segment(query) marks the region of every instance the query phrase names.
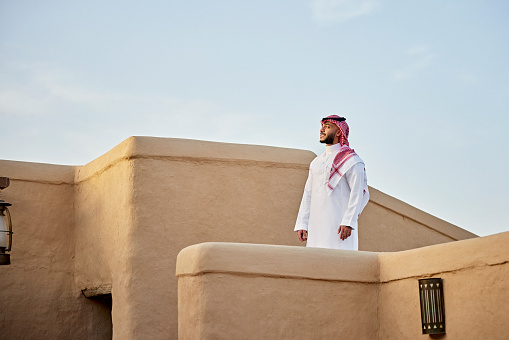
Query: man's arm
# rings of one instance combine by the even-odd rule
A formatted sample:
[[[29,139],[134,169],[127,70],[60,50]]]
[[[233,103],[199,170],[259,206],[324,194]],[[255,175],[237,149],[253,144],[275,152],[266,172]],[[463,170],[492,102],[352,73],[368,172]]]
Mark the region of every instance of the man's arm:
[[[300,241],[307,241],[307,233],[309,217],[310,213],[311,197],[312,175],[311,168],[309,171],[307,180],[305,186],[304,191],[299,210],[296,223],[294,230],[298,232],[298,236]]]
[[[350,226],[357,220],[362,202],[364,191],[365,176],[364,165],[363,163],[357,163],[345,173],[346,180],[350,188],[350,194],[348,206],[338,231],[342,240],[348,238],[351,234],[352,229]]]

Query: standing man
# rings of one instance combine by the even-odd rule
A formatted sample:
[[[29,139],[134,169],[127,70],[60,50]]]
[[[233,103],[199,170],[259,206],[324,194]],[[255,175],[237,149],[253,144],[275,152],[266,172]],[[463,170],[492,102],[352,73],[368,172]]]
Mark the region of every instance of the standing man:
[[[369,195],[364,162],[348,144],[349,129],[345,118],[334,115],[321,119],[320,142],[326,144],[326,149],[324,153],[318,156],[311,162],[309,173],[299,211],[295,228],[301,241],[307,241],[307,246],[312,247],[336,249],[358,250],[358,235],[357,220],[369,199]]]

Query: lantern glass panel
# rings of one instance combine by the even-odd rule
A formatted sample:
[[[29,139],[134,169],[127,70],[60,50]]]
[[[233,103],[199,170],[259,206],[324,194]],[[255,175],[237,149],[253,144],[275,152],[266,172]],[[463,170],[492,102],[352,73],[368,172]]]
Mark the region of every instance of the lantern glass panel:
[[[7,248],[9,244],[8,245],[9,239],[9,234],[8,217],[3,214],[5,213],[1,212],[0,213],[0,247],[3,248]]]

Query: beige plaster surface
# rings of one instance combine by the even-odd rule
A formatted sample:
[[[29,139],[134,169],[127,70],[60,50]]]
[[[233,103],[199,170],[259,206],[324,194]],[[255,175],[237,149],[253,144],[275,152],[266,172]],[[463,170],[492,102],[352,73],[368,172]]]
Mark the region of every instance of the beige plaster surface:
[[[436,277],[443,278],[447,334],[433,337],[443,339],[506,339],[509,331],[509,303],[509,232],[491,236],[432,246],[407,251],[388,253],[360,252],[277,246],[219,243],[206,243],[184,248],[178,256],[176,274],[179,280],[179,339],[243,338],[320,339],[326,338],[369,339],[420,339],[430,337],[422,334],[421,328],[418,279]]]
[[[136,147],[131,159],[135,159],[134,176],[134,198],[135,213],[138,223],[134,229],[133,246],[133,268],[135,284],[139,293],[133,296],[134,313],[147,313],[133,319],[139,323],[139,332],[177,336],[178,321],[177,316],[177,279],[172,275],[162,275],[154,276],[154,272],[174,272],[177,254],[185,246],[208,241],[253,242],[298,245],[292,225],[299,205],[286,197],[298,197],[300,189],[292,185],[296,177],[305,181],[307,161],[297,161],[300,151],[256,146],[236,146],[231,144],[146,138],[136,138]],[[156,149],[156,155],[143,151]],[[159,301],[148,305],[147,301]],[[146,314],[153,316],[147,319]]]
[[[116,163],[112,166],[104,169],[99,168],[100,174],[89,170],[94,164],[89,165],[84,172],[90,171],[91,175],[81,177],[75,186],[75,198],[80,204],[75,205],[74,210],[76,221],[75,225],[76,243],[75,280],[80,290],[96,290],[105,292],[103,287],[110,287],[113,300],[112,321],[114,326],[113,337],[117,339],[131,339],[133,328],[132,319],[133,315],[131,297],[133,293],[133,249],[133,230],[136,225],[134,221],[134,209],[132,201],[133,167],[130,161]]]
[[[113,299],[112,317],[114,339],[164,339],[177,337],[177,280],[174,274],[176,257],[180,250],[190,245],[205,242],[231,242],[302,246],[293,230],[310,162],[316,156],[309,151],[259,146],[208,142],[166,138],[130,137],[104,155],[85,165],[76,167],[8,161],[0,161],[0,176],[11,177],[11,186],[3,192],[4,198],[13,200],[12,213],[15,225],[14,245],[11,254],[14,265],[0,270],[7,273],[18,265],[20,281],[52,280],[65,283],[59,289],[68,291],[52,303],[56,310],[67,304],[69,295],[77,299],[76,306],[97,306],[93,300],[82,300],[82,289],[90,296],[111,292]],[[389,251],[410,249],[475,236],[371,188],[372,199],[360,219],[360,250]],[[78,317],[111,327],[109,319],[109,306],[99,306],[87,309],[92,314]],[[21,286],[11,286],[17,279],[13,275],[2,279],[10,288],[1,292],[0,298]],[[48,270],[36,279],[29,270]],[[16,308],[14,314],[23,315],[24,304]],[[101,310],[102,316],[95,315],[97,308]],[[19,323],[29,322],[20,316]],[[43,315],[37,309],[32,314]]]
[[[478,237],[476,235],[422,211],[375,189],[370,186],[370,200],[359,220],[359,250],[375,251],[382,252],[407,250],[435,244]]]
[[[411,221],[417,223],[427,228],[435,231],[454,240],[460,240],[477,237],[476,235],[470,232],[438,218],[412,206],[404,202],[373,188],[370,188],[370,202],[385,208],[393,213],[403,216],[407,222]]]
[[[406,251],[389,253],[381,253],[379,256],[381,261],[380,268],[380,281],[386,282],[425,275],[430,276],[446,272],[451,272],[467,268],[502,265],[509,260],[509,232],[457,242],[435,245]]]
[[[509,332],[508,316],[509,312],[509,275],[509,232],[458,242],[437,245],[401,252],[380,254],[380,278],[381,282],[379,315],[380,321],[380,339],[393,339],[397,338],[412,339],[423,337],[420,331],[420,309],[418,293],[418,278],[439,277],[443,279],[446,322],[446,334],[440,339],[506,339]]]
[[[177,260],[177,275],[179,279],[179,339],[339,339],[341,334],[348,334],[348,339],[375,339],[377,332],[376,308],[371,308],[378,304],[377,298],[378,260],[375,253],[303,248],[299,247],[219,243],[205,243],[183,249]]]
[[[133,317],[135,323],[140,323],[138,329],[141,333],[159,329],[163,335],[170,329],[175,333],[177,328],[177,280],[171,276],[154,276],[152,273],[175,269],[175,259],[180,250],[189,245],[204,242],[237,242],[288,245],[305,245],[298,241],[293,229],[308,171],[309,163],[316,155],[307,151],[257,146],[159,138],[137,137],[131,140],[129,160],[134,164],[134,193],[133,202],[137,224],[133,229],[133,274],[133,283],[141,293],[134,295],[132,303],[135,314],[145,310],[155,318]],[[428,226],[422,224],[427,214],[404,204],[405,213],[414,219],[399,214],[382,206],[387,198],[389,208],[398,209],[397,200],[378,192],[375,196],[376,207],[384,207],[383,219],[373,214],[370,221],[368,205],[366,216],[372,225],[359,227],[373,230],[365,234],[366,243],[361,237],[361,249],[378,250],[398,250],[455,240],[456,235],[447,236],[443,228],[450,225],[437,219],[430,219],[436,225]],[[376,230],[383,222],[395,229],[381,238]],[[159,301],[160,303],[147,305],[146,301]],[[467,231],[462,237],[475,236]],[[451,229],[461,229],[451,225]]]
[[[109,307],[101,301],[87,300],[75,284],[73,265],[75,254],[74,245],[73,184],[74,167],[7,161],[0,161],[0,175],[10,177],[11,183],[9,187],[2,191],[2,199],[13,204],[10,208],[13,221],[13,245],[11,253],[11,265],[0,267],[0,339],[106,339],[111,336],[111,323]]]
[[[211,272],[222,272],[240,275],[253,275],[279,277],[335,281],[346,281],[370,283],[379,281],[378,257],[376,253],[369,252],[325,249],[305,249],[301,247],[251,244],[210,242],[195,245],[182,249],[177,258],[176,276],[193,276]]]
[[[503,265],[466,268],[456,271],[449,271],[432,275],[443,279],[445,312],[446,320],[446,334],[435,338],[442,339],[506,339],[509,331],[509,324],[507,317],[509,310],[509,269],[507,263]],[[380,320],[379,339],[413,339],[432,338],[421,333],[420,309],[418,291],[418,278],[427,278],[429,275],[423,275],[417,278],[404,278],[382,284],[380,292],[379,318]]]

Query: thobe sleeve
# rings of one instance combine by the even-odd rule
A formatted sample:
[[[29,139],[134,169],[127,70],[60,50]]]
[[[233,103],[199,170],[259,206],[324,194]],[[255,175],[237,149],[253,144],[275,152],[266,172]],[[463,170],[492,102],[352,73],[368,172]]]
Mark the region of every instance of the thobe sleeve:
[[[350,188],[350,194],[348,206],[346,211],[341,222],[341,225],[352,226],[353,222],[356,221],[363,207],[363,199],[365,182],[365,178],[364,163],[356,163],[344,175]]]
[[[311,204],[312,178],[312,172],[310,168],[309,172],[300,206],[294,231],[303,230],[308,230],[308,226],[310,211]]]

